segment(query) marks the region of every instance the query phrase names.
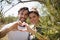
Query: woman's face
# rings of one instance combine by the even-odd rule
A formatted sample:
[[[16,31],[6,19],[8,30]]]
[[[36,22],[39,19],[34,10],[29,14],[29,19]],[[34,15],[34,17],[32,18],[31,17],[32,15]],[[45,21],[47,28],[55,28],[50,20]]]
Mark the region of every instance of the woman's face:
[[[39,16],[36,15],[38,14],[30,13],[29,16],[30,22],[33,24],[37,24],[39,20]]]

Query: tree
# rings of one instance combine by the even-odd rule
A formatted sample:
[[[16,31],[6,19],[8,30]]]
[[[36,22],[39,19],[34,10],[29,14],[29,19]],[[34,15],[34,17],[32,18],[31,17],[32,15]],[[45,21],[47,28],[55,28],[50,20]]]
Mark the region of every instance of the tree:
[[[47,17],[41,17],[43,18],[42,21],[42,25],[47,26],[49,27],[50,25],[50,28],[53,28],[53,30],[51,30],[47,33],[49,33],[49,38],[50,36],[51,40],[60,40],[60,0],[33,0],[36,1],[43,3],[47,9],[47,10],[49,13]],[[54,35],[51,35],[50,32],[53,33],[55,31],[57,30],[58,31],[55,35],[55,32]],[[46,18],[46,19],[45,20],[45,18]],[[48,30],[49,30],[49,29],[48,28]],[[53,32],[52,32],[52,31],[53,31]]]

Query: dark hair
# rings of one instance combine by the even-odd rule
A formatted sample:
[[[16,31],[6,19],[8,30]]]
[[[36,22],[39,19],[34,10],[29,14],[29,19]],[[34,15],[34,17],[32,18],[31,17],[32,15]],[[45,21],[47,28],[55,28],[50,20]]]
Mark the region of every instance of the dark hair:
[[[38,11],[30,11],[28,15],[32,13],[36,14],[38,17],[39,15]]]
[[[22,7],[24,8],[20,8],[18,12],[18,13],[22,10],[27,10],[29,13],[29,11],[28,7]]]

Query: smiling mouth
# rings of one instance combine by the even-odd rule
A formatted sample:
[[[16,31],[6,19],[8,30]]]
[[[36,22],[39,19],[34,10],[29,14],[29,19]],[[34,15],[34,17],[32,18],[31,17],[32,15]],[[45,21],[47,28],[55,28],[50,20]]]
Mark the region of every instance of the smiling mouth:
[[[36,21],[32,21],[33,25],[35,22]]]
[[[24,20],[26,18],[20,18]]]

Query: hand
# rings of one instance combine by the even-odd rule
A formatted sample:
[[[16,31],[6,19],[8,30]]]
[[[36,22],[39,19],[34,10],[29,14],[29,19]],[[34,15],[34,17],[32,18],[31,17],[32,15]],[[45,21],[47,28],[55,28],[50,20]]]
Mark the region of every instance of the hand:
[[[27,27],[26,27],[28,24],[24,22],[19,24],[21,26],[18,26],[18,30],[22,31],[26,31],[27,29]]]
[[[21,26],[22,26],[22,22],[20,21],[18,21],[18,25]]]

